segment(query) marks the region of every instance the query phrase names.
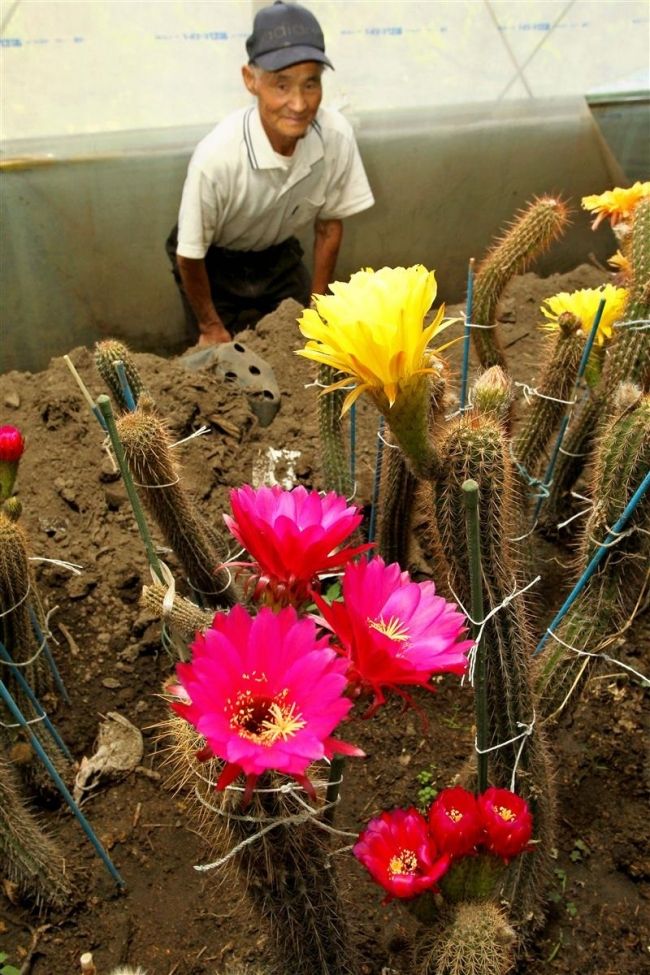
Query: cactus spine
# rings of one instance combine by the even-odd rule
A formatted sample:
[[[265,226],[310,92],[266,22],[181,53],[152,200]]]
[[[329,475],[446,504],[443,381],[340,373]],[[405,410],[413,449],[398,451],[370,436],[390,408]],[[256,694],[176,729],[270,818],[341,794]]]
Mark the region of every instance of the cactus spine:
[[[445,919],[443,936],[437,935],[417,949],[415,960],[417,975],[505,975],[513,968],[513,947],[516,936],[503,911],[494,903],[483,902],[462,902],[452,907]]]
[[[203,602],[212,607],[234,604],[237,600],[236,590],[227,571],[219,567],[228,557],[227,548],[215,531],[205,523],[181,485],[179,469],[172,455],[170,439],[163,423],[151,410],[151,404],[147,397],[136,411],[124,414],[117,422],[117,428],[131,472],[144,497],[145,503],[188,575],[188,580]]]
[[[21,798],[18,780],[11,763],[0,753],[0,854],[2,858],[3,871],[9,878],[17,883],[20,891],[40,905],[60,906],[70,896],[71,888],[64,870],[64,859],[53,840],[46,836]]]
[[[503,236],[494,246],[478,268],[474,282],[473,318],[475,323],[486,327],[472,330],[472,338],[481,365],[485,368],[496,365],[506,368],[506,359],[497,337],[495,325],[498,302],[507,284],[513,276],[524,271],[534,257],[545,250],[553,240],[563,232],[567,224],[567,209],[562,201],[552,197],[543,197],[533,201],[517,216]]]
[[[593,654],[619,628],[634,617],[648,585],[648,567],[650,559],[650,498],[646,495],[639,504],[627,527],[629,534],[624,534],[612,547],[583,592],[558,627],[557,636],[565,644]],[[593,510],[584,531],[579,563],[580,574],[586,569],[597,547],[617,520],[650,467],[650,396],[636,394],[636,401],[629,405],[630,387],[623,386],[619,392],[619,403],[625,407],[607,426],[598,447],[592,482]],[[561,711],[565,716],[573,711],[579,694],[597,661],[570,650],[551,638],[538,663],[537,678],[541,717],[547,719]]]
[[[94,355],[96,368],[112,394],[114,401],[123,412],[128,409],[114,365],[118,360],[123,362],[126,376],[136,405],[141,394],[146,391],[144,384],[130,352],[126,345],[115,339],[109,339],[96,343]]]
[[[403,455],[396,445],[391,445],[385,450],[382,471],[381,498],[382,500],[378,536],[378,551],[387,563],[398,562],[403,570],[407,569],[410,528],[417,483],[417,479],[409,468]]]
[[[342,390],[334,390],[318,397],[320,442],[322,450],[321,456],[323,483],[326,491],[334,491],[345,497],[350,497],[354,491],[346,448],[341,412],[346,393]],[[326,364],[320,364],[318,381],[323,387],[335,383],[336,371]]]
[[[584,338],[580,321],[568,312],[559,318],[559,330],[548,345],[547,361],[537,388],[541,395],[533,397],[523,427],[513,442],[513,452],[518,461],[532,476],[566,407],[560,400],[568,401],[571,396],[584,345]]]
[[[490,753],[490,780],[497,786],[510,788],[513,771],[517,769],[517,791],[529,800],[535,821],[535,835],[542,841],[533,856],[520,856],[507,871],[503,894],[510,904],[511,915],[519,921],[530,920],[533,929],[542,922],[545,888],[550,875],[554,828],[553,793],[547,748],[537,726],[522,740],[522,730],[535,720],[535,702],[531,681],[531,660],[533,645],[523,596],[517,597],[491,617],[485,628],[487,706],[489,727],[488,748],[516,739]],[[443,550],[449,564],[450,587],[464,605],[470,605],[468,554],[457,540],[464,537],[465,529],[461,487],[466,479],[476,480],[480,489],[479,508],[481,529],[485,612],[498,605],[520,585],[516,553],[511,539],[516,533],[518,506],[514,479],[502,426],[496,416],[472,411],[453,424],[440,446],[441,460],[440,474],[434,485],[435,514]]]

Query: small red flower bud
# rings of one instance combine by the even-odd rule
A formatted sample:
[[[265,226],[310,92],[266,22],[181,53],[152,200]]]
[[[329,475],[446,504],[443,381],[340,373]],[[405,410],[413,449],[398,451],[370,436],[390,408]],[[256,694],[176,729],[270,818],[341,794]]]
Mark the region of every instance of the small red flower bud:
[[[485,846],[492,853],[508,861],[527,849],[532,834],[533,822],[529,807],[525,800],[508,790],[491,787],[477,798],[485,832]]]
[[[25,443],[23,436],[16,427],[9,425],[0,426],[0,462],[17,463],[23,455]]]
[[[460,786],[441,791],[429,810],[429,827],[439,849],[455,858],[463,857],[473,851],[482,838],[483,832],[483,824],[477,801],[474,795]]]

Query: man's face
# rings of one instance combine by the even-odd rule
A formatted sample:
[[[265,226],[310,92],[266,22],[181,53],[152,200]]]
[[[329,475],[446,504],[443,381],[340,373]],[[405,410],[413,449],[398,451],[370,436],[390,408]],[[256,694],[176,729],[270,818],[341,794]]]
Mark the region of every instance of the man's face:
[[[319,62],[303,62],[275,72],[268,72],[245,65],[242,70],[244,81],[248,90],[257,97],[261,120],[270,142],[277,153],[291,155],[298,139],[304,137],[317,112],[322,96],[321,78],[323,67]]]

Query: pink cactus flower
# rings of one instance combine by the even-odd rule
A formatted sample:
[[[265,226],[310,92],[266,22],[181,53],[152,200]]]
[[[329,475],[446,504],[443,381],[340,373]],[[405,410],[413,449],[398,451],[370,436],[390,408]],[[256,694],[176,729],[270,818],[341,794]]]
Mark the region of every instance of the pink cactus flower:
[[[478,797],[478,804],[485,832],[484,845],[488,851],[502,858],[507,862],[521,853],[530,849],[529,842],[532,836],[533,822],[531,813],[526,801],[511,791],[494,787],[490,787]]]
[[[411,898],[433,888],[450,867],[451,857],[447,854],[440,854],[429,831],[426,819],[414,808],[406,810],[398,809],[382,812],[380,816],[370,821],[353,848],[354,855],[367,869],[375,881],[389,893],[386,902],[393,898]]]
[[[252,567],[256,579],[255,598],[266,595],[274,606],[291,605],[299,606],[309,598],[309,587],[318,586],[318,575],[342,568],[353,557],[373,546],[368,544],[340,549],[341,545],[361,523],[362,515],[356,506],[348,504],[345,498],[332,492],[322,496],[317,491],[307,491],[302,485],[288,492],[278,486],[253,488],[247,485],[231,491],[232,517],[224,514],[224,519],[230,531],[251,556],[254,562],[238,564]]]
[[[473,852],[483,837],[483,824],[476,798],[473,793],[461,787],[453,787],[441,791],[430,807],[428,816],[430,829],[439,849],[456,859]]]
[[[2,425],[0,429],[0,502],[10,497],[16,477],[19,462],[24,452],[25,442],[21,433],[16,427],[9,425]]]
[[[391,689],[405,697],[399,685],[417,685],[433,690],[429,682],[433,674],[447,672],[462,674],[467,666],[466,654],[473,644],[461,638],[465,630],[465,619],[454,604],[436,595],[433,582],[416,583],[395,563],[387,565],[378,557],[370,560],[364,559],[346,566],[342,582],[343,600],[327,604],[317,593],[313,594],[325,624],[334,632],[342,646],[342,651],[350,660],[349,681],[374,692],[374,702],[368,714],[372,714],[385,700],[384,689]]]
[[[236,606],[228,613],[217,613],[210,628],[194,640],[191,662],[176,665],[181,692],[177,687],[172,708],[194,726],[207,742],[199,757],[217,756],[226,763],[216,788],[224,788],[243,772],[247,779],[247,795],[253,790],[257,776],[271,769],[290,775],[313,794],[305,772],[310,763],[336,753],[364,755],[359,749],[330,737],[333,730],[348,713],[352,702],[343,696],[346,688],[345,665],[330,646],[327,638],[317,638],[315,625],[310,619],[299,619],[291,606],[276,613],[264,606],[254,618],[241,606]]]

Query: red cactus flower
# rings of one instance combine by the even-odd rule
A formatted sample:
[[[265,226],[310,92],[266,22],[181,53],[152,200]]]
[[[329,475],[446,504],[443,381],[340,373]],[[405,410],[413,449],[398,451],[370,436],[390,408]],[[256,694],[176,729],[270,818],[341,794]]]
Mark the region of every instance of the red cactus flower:
[[[0,502],[10,497],[14,484],[19,462],[23,454],[25,445],[23,436],[16,427],[9,425],[2,425],[0,429]]]
[[[266,606],[253,618],[238,604],[228,614],[217,613],[210,628],[194,640],[191,662],[176,665],[181,689],[171,707],[192,724],[207,742],[200,757],[217,756],[227,763],[216,785],[222,789],[243,772],[247,778],[247,793],[252,790],[258,775],[272,769],[292,776],[313,794],[304,772],[310,763],[336,753],[363,755],[356,747],[329,737],[333,730],[349,711],[352,702],[343,695],[346,688],[345,667],[325,638],[317,639],[315,623],[308,619],[299,619],[292,606],[275,613]]]
[[[492,853],[502,858],[507,862],[527,849],[532,835],[533,823],[532,816],[526,801],[509,790],[491,787],[478,797],[478,804],[485,832],[484,845]]]
[[[461,787],[453,787],[441,791],[430,808],[428,816],[430,829],[439,849],[455,858],[463,857],[473,851],[482,838],[483,832],[483,824],[477,801],[473,794]]]
[[[275,605],[300,605],[308,599],[310,586],[318,585],[318,575],[342,568],[352,557],[373,546],[365,545],[340,549],[341,545],[361,523],[362,515],[356,506],[347,504],[346,499],[332,492],[322,496],[316,491],[307,491],[302,485],[288,492],[278,486],[254,488],[247,485],[231,491],[230,499],[233,516],[223,515],[230,531],[252,557],[253,563],[239,563],[253,568],[257,581],[255,596],[267,594]]]
[[[346,566],[342,582],[343,601],[327,604],[317,593],[313,594],[326,625],[334,631],[351,663],[349,680],[373,691],[374,701],[369,713],[373,713],[385,700],[384,689],[390,688],[404,696],[397,685],[418,685],[433,690],[429,682],[432,675],[441,672],[463,673],[467,666],[466,655],[473,641],[460,639],[465,629],[465,619],[454,604],[436,595],[433,582],[414,583],[396,562],[387,566],[379,556],[370,560],[364,559]]]
[[[389,812],[385,811],[377,818],[370,821],[353,848],[354,855],[367,869],[375,881],[381,885],[388,893],[387,901],[394,897],[401,898],[411,898],[434,887],[450,866],[451,858],[448,854],[439,852],[430,834],[426,820],[414,807],[407,810],[397,809]]]

